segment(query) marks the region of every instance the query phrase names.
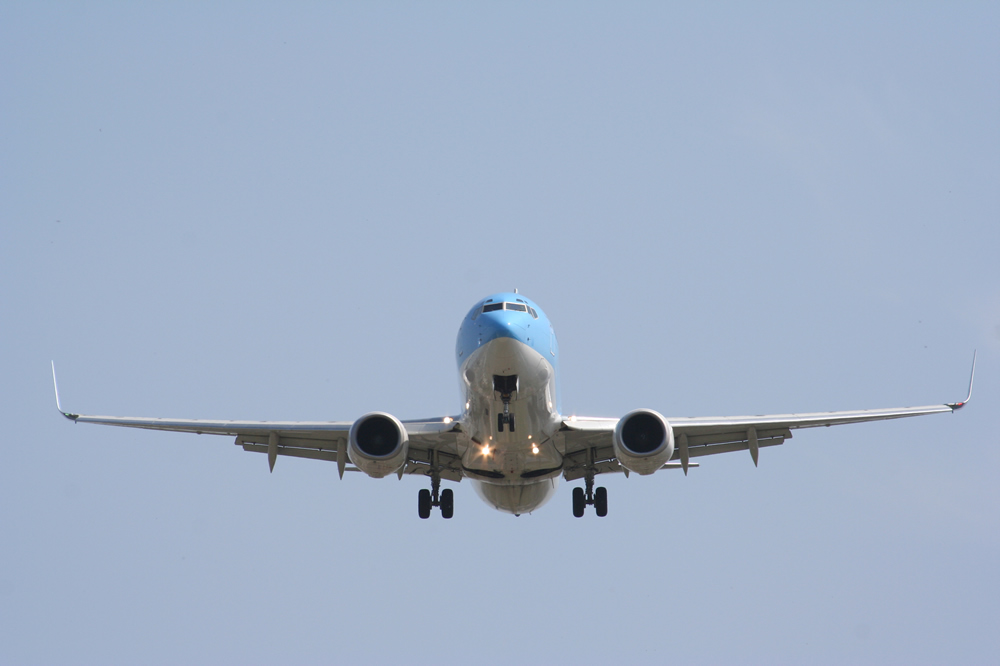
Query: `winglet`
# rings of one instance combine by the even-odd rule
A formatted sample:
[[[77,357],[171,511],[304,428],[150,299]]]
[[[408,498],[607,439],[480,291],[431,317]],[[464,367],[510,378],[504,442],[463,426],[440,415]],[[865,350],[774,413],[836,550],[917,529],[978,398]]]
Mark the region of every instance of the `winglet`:
[[[64,417],[75,421],[79,415],[66,412],[61,408],[55,369],[54,365],[54,361],[51,361],[53,381],[55,394],[56,404],[58,410]]]
[[[971,400],[975,370],[977,352],[974,350],[974,355],[967,398],[963,401],[955,403],[950,403],[946,405],[953,410],[957,410],[964,406]]]

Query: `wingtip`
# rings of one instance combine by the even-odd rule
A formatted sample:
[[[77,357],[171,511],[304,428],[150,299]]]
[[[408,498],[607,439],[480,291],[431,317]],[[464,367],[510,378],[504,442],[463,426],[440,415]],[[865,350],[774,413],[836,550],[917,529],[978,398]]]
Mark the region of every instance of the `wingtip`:
[[[51,361],[52,376],[57,410],[66,418],[75,422],[79,415],[66,412],[61,407],[54,361]]]
[[[955,403],[948,403],[947,406],[951,408],[953,411],[962,408],[971,400],[973,387],[977,354],[977,350],[974,350],[974,355],[970,377],[968,392],[968,394],[965,400]]]

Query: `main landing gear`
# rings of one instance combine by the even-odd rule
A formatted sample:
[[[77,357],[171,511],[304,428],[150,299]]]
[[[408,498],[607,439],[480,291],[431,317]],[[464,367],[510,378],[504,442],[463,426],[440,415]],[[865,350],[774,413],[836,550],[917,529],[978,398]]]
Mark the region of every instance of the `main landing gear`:
[[[449,519],[453,517],[454,511],[454,507],[453,490],[449,488],[440,491],[440,477],[435,474],[432,478],[432,490],[424,489],[420,490],[418,496],[418,514],[421,519],[425,519],[429,518],[432,507],[440,507],[442,518]]]
[[[607,490],[603,487],[594,488],[594,481],[593,474],[588,474],[586,478],[586,492],[583,488],[577,487],[573,488],[573,515],[578,518],[583,516],[587,505],[594,505],[597,516],[604,517],[607,515]]]

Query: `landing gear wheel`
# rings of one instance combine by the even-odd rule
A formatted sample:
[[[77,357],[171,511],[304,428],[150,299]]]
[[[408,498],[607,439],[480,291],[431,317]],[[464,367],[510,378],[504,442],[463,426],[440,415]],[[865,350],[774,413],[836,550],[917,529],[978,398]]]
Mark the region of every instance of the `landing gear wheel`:
[[[431,494],[429,489],[420,489],[418,496],[418,514],[421,519],[425,519],[429,518],[431,510]]]
[[[607,515],[607,491],[605,487],[599,487],[595,489],[594,503],[597,516],[604,517]]]
[[[497,414],[497,432],[504,432],[504,421],[503,414]]]
[[[510,414],[508,419],[509,427],[510,432],[515,432],[515,418],[514,414]]]
[[[582,517],[584,515],[585,505],[585,501],[584,490],[579,487],[575,487],[572,494],[573,498],[573,515],[578,518]]]
[[[440,506],[442,518],[449,519],[453,517],[454,509],[453,490],[449,488],[442,491],[440,498]]]

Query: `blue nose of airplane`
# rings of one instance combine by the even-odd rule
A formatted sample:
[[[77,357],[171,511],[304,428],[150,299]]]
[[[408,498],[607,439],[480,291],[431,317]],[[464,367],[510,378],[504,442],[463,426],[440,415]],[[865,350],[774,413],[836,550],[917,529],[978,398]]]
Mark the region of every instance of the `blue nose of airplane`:
[[[480,302],[470,310],[460,327],[456,345],[456,358],[460,366],[478,349],[494,340],[500,339],[516,341],[532,348],[554,364],[557,354],[555,339],[550,323],[540,309],[531,302],[515,292],[494,294]]]
[[[512,338],[530,345],[530,331],[532,319],[529,314],[512,311],[500,310],[481,314],[479,318],[479,323],[481,327],[482,342],[485,343],[493,339],[503,337]]]

